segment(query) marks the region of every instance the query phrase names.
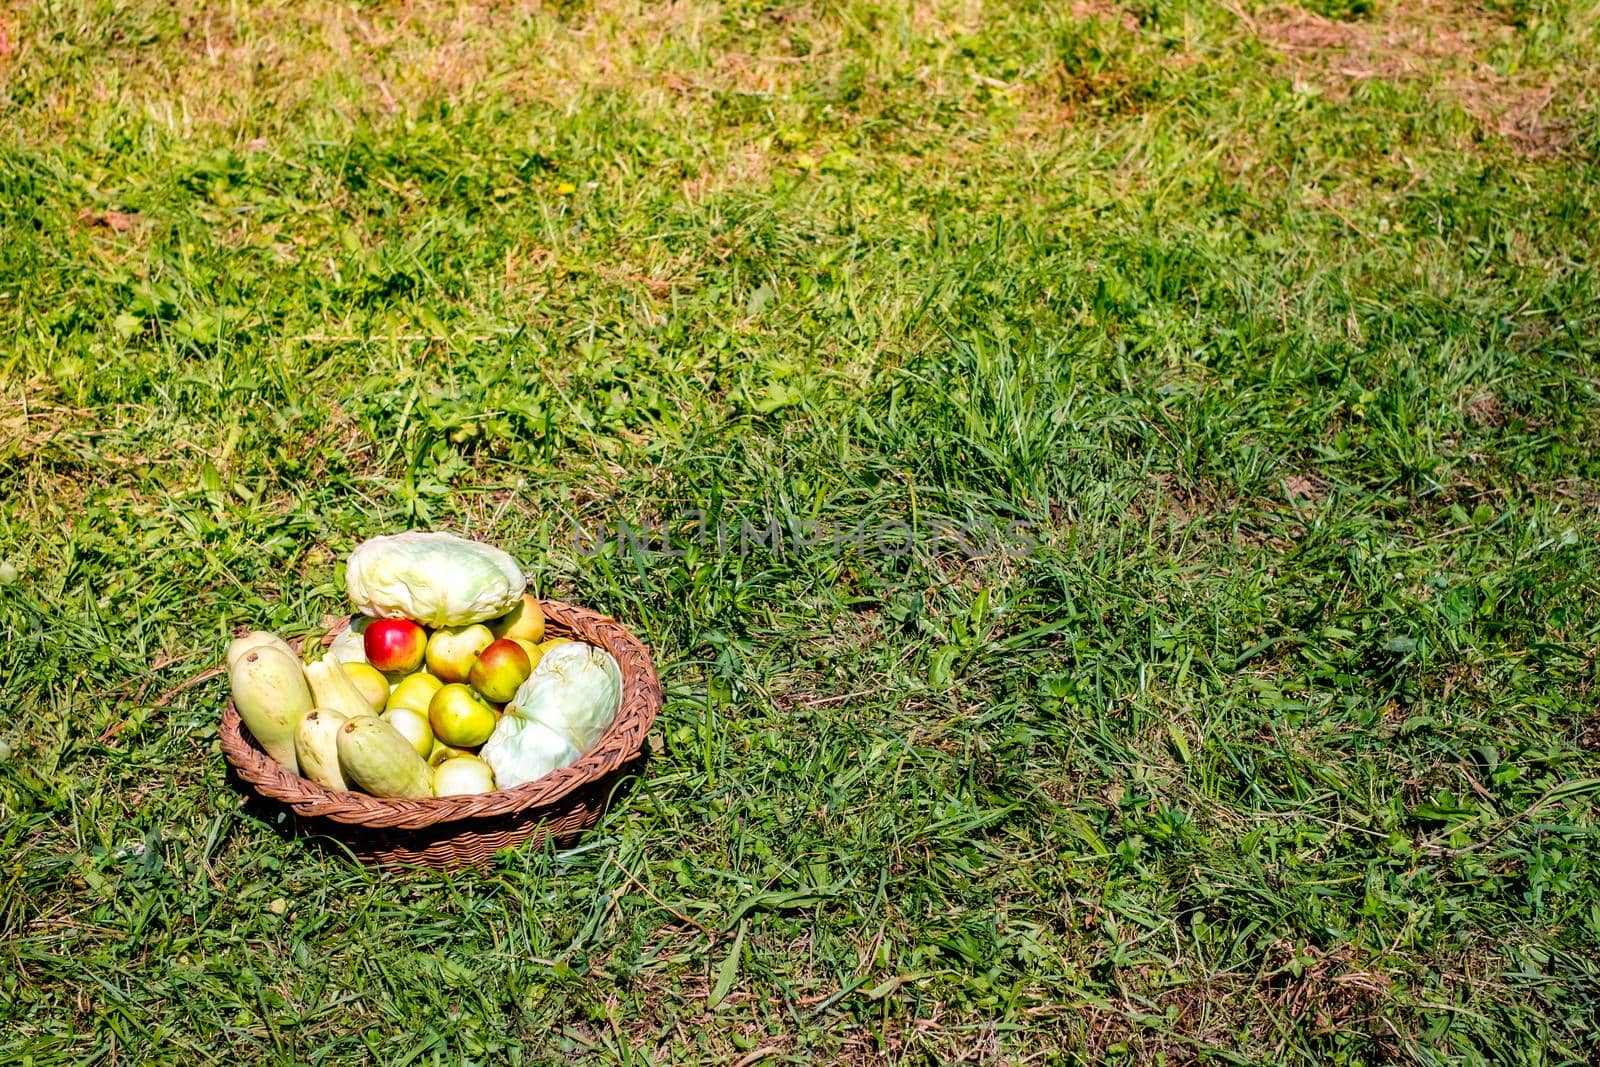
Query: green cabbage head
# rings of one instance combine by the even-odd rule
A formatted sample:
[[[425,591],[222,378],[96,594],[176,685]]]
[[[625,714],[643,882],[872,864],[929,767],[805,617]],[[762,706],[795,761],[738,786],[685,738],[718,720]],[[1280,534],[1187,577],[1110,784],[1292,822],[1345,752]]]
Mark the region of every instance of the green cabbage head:
[[[483,621],[504,615],[515,606],[526,588],[523,570],[511,556],[498,548],[443,532],[409,532],[366,540],[351,553],[346,566],[347,591],[356,608],[366,615],[386,618],[405,617],[429,626],[453,626]]]

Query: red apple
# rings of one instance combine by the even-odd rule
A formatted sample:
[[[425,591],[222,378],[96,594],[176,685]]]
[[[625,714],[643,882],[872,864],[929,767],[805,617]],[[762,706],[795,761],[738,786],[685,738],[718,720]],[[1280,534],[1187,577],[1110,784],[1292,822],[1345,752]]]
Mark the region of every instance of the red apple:
[[[515,639],[501,638],[488,645],[479,655],[469,674],[469,682],[485,698],[496,703],[503,703],[512,699],[521,685],[531,673],[532,665],[529,655]]]
[[[421,667],[427,644],[427,634],[421,626],[408,619],[396,618],[392,619],[377,619],[368,624],[363,634],[363,646],[368,662],[380,671],[395,674],[409,674]]]

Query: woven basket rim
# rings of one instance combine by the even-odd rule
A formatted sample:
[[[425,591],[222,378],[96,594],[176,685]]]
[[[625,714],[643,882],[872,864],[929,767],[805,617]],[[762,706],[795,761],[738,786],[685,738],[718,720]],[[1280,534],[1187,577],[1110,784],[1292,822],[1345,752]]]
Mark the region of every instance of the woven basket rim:
[[[661,690],[647,647],[616,620],[583,607],[541,598],[540,607],[559,636],[570,634],[603,648],[616,658],[623,677],[622,703],[616,717],[598,741],[578,761],[531,782],[485,794],[409,799],[381,798],[354,791],[333,791],[287,770],[271,758],[248,731],[229,697],[220,726],[221,747],[229,764],[261,794],[291,805],[297,812],[355,826],[412,830],[451,822],[511,815],[549,806],[589,783],[600,781],[636,757],[661,705]],[[325,647],[350,625],[350,615],[340,618],[320,640]],[[299,652],[305,638],[289,642]]]

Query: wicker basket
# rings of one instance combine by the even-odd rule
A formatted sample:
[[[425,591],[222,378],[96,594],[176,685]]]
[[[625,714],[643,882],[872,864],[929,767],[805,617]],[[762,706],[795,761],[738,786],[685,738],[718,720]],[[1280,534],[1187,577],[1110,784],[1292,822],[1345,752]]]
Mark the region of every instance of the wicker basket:
[[[270,758],[244,727],[231,699],[221,721],[220,738],[224,754],[241,779],[261,795],[286,804],[297,815],[300,831],[335,838],[360,859],[387,867],[422,865],[442,869],[487,866],[499,851],[527,843],[568,842],[595,824],[625,769],[640,756],[645,737],[661,705],[661,690],[647,648],[618,622],[582,607],[541,600],[549,636],[568,636],[606,649],[618,660],[623,680],[623,700],[617,716],[600,740],[576,763],[528,783],[488,794],[419,799],[381,799],[353,791],[332,791],[289,772]],[[325,644],[349,625],[346,617],[323,638]]]

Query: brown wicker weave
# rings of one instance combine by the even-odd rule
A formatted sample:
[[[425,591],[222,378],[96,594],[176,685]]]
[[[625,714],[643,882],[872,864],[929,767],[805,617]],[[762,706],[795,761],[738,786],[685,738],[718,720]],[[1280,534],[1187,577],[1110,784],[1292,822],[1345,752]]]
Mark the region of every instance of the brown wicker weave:
[[[592,749],[574,764],[529,783],[488,794],[419,799],[378,798],[352,791],[333,791],[293,774],[270,758],[245,728],[230,698],[221,722],[220,739],[224,755],[242,780],[260,794],[288,805],[297,816],[302,831],[335,837],[360,859],[388,867],[423,865],[443,869],[487,866],[497,852],[526,843],[569,842],[595,823],[626,767],[639,756],[647,733],[661,705],[661,690],[647,648],[618,622],[587,609],[552,601],[541,601],[549,636],[568,636],[606,649],[618,660],[623,680],[623,702],[614,722]],[[323,639],[325,644],[348,625],[349,619],[341,619]]]

